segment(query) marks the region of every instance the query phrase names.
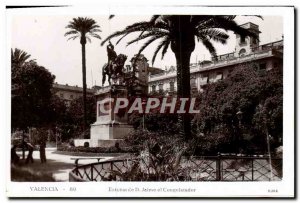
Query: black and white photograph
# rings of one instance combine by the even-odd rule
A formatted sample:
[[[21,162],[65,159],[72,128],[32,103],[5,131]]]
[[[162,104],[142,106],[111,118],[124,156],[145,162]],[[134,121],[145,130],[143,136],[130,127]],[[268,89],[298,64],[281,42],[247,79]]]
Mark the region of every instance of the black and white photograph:
[[[7,38],[7,72],[9,83],[8,87],[10,108],[6,109],[9,117],[7,150],[9,155],[8,196],[13,197],[294,197],[294,89],[294,7],[288,7],[143,7],[131,8],[121,7],[95,7],[83,8],[75,7],[44,8],[40,7],[6,8]],[[223,188],[213,193],[214,188]]]

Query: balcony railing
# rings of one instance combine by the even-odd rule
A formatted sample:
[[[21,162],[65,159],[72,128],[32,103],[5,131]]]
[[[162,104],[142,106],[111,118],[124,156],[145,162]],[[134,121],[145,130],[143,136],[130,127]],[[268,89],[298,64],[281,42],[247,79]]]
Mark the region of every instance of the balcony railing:
[[[213,69],[225,66],[229,66],[232,65],[249,61],[257,60],[258,59],[277,55],[273,49],[268,49],[266,50],[261,50],[257,51],[254,53],[239,57],[232,57],[222,60],[214,61],[213,60],[211,64],[197,64],[197,66],[193,65],[192,65],[190,69],[192,74],[193,73],[210,70]],[[176,77],[176,71],[171,71],[173,72],[164,72],[159,74],[151,75],[149,77],[149,82],[153,81],[162,80],[168,78]]]

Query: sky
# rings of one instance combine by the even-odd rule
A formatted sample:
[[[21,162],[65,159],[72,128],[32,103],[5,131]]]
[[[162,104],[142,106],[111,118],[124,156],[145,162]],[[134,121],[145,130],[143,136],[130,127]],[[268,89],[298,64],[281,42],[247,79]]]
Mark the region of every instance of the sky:
[[[63,35],[67,31],[65,27],[73,18],[79,16],[65,15],[31,15],[18,15],[12,17],[11,32],[11,48],[18,48],[25,51],[31,55],[31,59],[35,59],[39,65],[43,66],[56,76],[55,82],[62,84],[75,85],[82,86],[81,45],[79,39],[67,41],[67,37]],[[101,85],[102,76],[101,71],[102,67],[107,61],[106,45],[100,46],[101,40],[93,38],[91,43],[87,43],[86,47],[87,79],[87,86],[91,87],[94,85]],[[263,16],[264,20],[254,17],[238,16],[235,21],[239,24],[250,22],[257,24],[261,32],[260,37],[260,44],[263,44],[282,39],[283,30],[282,19],[280,16]],[[151,16],[116,16],[109,21],[106,15],[96,16],[92,15],[87,17],[93,18],[101,28],[100,36],[104,39],[113,32],[120,30],[131,24],[136,22],[149,20]],[[142,52],[149,61],[149,65],[155,67],[163,69],[167,66],[176,65],[175,56],[169,47],[168,51],[163,60],[161,60],[161,52],[157,55],[155,63],[151,64],[153,53],[159,41],[155,42]],[[144,40],[126,47],[126,43],[138,35],[133,34],[123,39],[115,48],[117,54],[123,53],[128,56],[126,64],[130,64],[130,60],[144,43]],[[211,56],[201,43],[197,43],[194,51],[191,56],[191,63],[201,60],[209,60]],[[230,37],[226,45],[215,43],[217,54],[225,54],[234,50],[236,40],[233,32],[228,32]],[[114,45],[118,38],[111,40]]]

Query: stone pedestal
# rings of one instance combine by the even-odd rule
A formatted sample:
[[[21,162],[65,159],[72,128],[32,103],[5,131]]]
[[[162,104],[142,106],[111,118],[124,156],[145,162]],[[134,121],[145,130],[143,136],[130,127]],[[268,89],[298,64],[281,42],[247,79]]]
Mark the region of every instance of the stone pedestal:
[[[97,101],[97,117],[96,122],[91,125],[90,131],[90,135],[89,146],[92,147],[109,147],[114,146],[118,142],[121,147],[123,144],[123,139],[133,130],[132,126],[128,124],[128,120],[127,109],[121,109],[118,113],[114,113],[114,102],[108,99],[112,99],[116,100],[118,98],[127,98],[127,90],[124,86],[120,85],[113,85],[108,87],[103,88],[97,91],[96,95]],[[80,142],[75,140],[75,143],[82,143]]]

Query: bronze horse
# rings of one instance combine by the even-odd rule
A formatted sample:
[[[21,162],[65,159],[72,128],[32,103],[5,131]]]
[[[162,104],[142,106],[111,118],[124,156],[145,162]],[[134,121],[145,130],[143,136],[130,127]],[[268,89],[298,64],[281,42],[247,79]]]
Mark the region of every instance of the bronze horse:
[[[123,68],[124,68],[125,61],[127,60],[127,56],[123,54],[119,54],[113,62],[109,65],[107,64],[109,63],[105,63],[102,68],[102,86],[103,86],[106,80],[106,75],[108,76],[108,80],[110,86],[111,84],[111,78],[116,79],[120,78],[124,76]]]

